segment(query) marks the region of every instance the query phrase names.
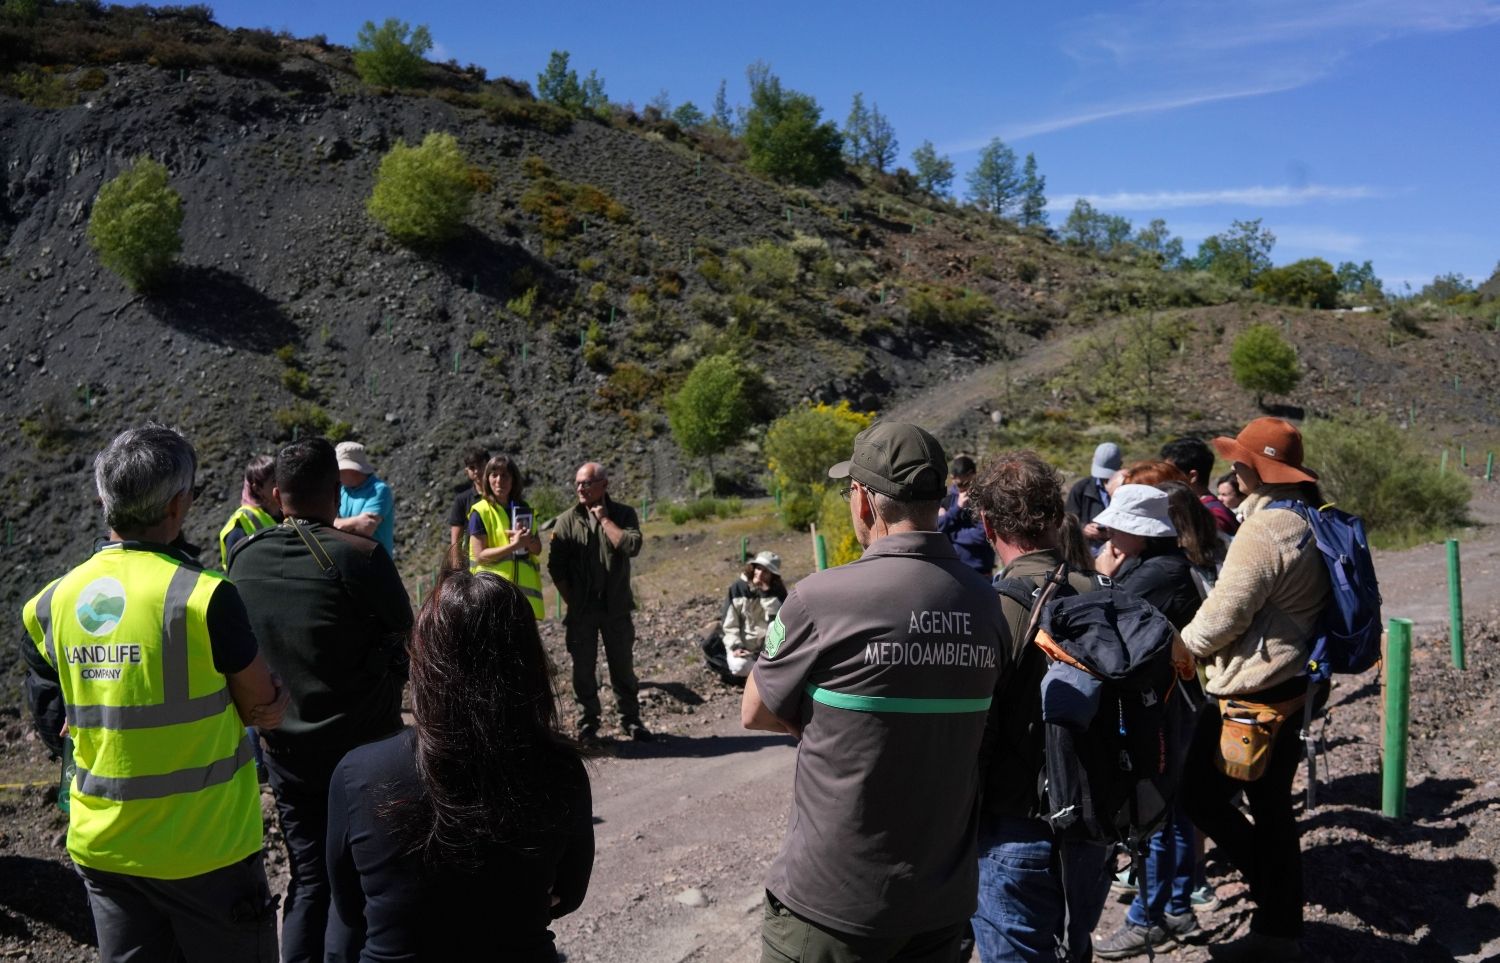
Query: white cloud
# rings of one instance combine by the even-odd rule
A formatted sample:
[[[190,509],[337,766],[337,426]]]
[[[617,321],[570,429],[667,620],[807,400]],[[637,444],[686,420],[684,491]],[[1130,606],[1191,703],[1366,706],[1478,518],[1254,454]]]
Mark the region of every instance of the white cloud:
[[[1341,186],[1307,185],[1302,187],[1280,186],[1257,186],[1189,191],[1118,192],[1109,194],[1080,194],[1054,197],[1049,203],[1049,208],[1067,210],[1081,197],[1097,208],[1110,211],[1149,211],[1196,207],[1232,205],[1256,207],[1288,207],[1318,202],[1358,200],[1382,197],[1384,192],[1367,186]]]
[[[426,59],[435,63],[444,63],[453,57],[452,53],[445,45],[440,42],[435,41]]]

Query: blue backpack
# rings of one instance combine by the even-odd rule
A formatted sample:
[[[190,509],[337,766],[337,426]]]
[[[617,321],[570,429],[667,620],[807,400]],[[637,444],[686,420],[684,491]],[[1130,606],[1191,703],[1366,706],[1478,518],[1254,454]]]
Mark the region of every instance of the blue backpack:
[[[1276,500],[1266,507],[1292,510],[1309,523],[1309,538],[1314,539],[1327,571],[1331,587],[1331,597],[1320,618],[1310,651],[1306,674],[1311,682],[1325,681],[1331,673],[1361,673],[1372,667],[1379,658],[1382,628],[1381,597],[1363,522],[1360,518],[1332,507],[1317,509],[1296,500]]]

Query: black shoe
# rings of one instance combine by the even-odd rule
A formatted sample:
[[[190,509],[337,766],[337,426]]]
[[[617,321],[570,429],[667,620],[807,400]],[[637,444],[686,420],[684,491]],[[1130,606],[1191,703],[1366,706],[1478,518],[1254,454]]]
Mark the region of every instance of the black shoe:
[[[579,743],[595,743],[599,741],[598,727],[598,723],[590,720],[586,720],[579,725],[577,738]]]
[[[648,742],[653,741],[654,735],[638,720],[631,720],[623,723],[622,728],[625,735],[631,739],[638,742]]]

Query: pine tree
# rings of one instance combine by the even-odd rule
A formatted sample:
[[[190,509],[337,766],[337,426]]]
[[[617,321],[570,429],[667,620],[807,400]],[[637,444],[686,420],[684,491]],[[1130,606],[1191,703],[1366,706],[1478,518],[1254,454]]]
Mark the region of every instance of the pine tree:
[[[1019,200],[1021,181],[1017,171],[1015,152],[996,137],[981,150],[978,162],[968,176],[967,182],[971,198],[978,204],[1003,217],[1010,216]]]
[[[727,100],[727,81],[721,79],[713,104],[711,123],[727,134],[733,130],[733,120]]]
[[[1034,154],[1028,153],[1024,162],[1021,183],[1021,194],[1019,222],[1023,227],[1044,226],[1048,219],[1045,194],[1046,178],[1038,173]]]
[[[955,175],[954,166],[950,158],[945,155],[939,156],[930,140],[924,140],[911,156],[918,184],[921,189],[935,196],[944,196],[951,186]]]
[[[878,104],[872,104],[867,130],[867,162],[882,173],[895,162],[898,152],[898,143],[894,130],[885,115],[879,111]]]
[[[864,105],[862,92],[856,92],[853,96],[851,108],[844,125],[844,156],[851,165],[858,166],[868,163],[871,115]]]

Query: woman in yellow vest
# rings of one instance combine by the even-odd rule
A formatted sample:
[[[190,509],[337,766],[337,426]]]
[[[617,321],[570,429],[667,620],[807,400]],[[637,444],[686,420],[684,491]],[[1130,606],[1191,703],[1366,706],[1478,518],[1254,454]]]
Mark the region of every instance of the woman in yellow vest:
[[[495,455],[485,466],[481,480],[482,499],[475,503],[469,517],[470,555],[470,572],[491,572],[514,583],[528,599],[535,617],[540,620],[544,615],[539,560],[543,542],[535,535],[532,509],[522,498],[523,482],[519,469],[507,455]]]
[[[256,455],[245,467],[241,503],[220,531],[219,540],[221,567],[227,571],[229,552],[237,542],[261,530],[278,524],[282,513],[273,496],[275,477],[275,459],[268,455]]]

